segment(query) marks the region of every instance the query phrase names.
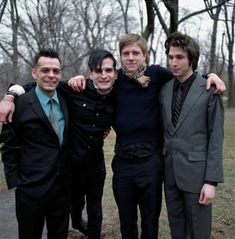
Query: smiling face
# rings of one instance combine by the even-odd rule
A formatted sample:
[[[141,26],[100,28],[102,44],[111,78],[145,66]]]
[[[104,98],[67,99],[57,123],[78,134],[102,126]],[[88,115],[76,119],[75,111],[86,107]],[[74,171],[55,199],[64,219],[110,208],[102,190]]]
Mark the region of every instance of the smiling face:
[[[140,66],[146,61],[146,54],[144,54],[139,44],[137,42],[135,43],[129,44],[124,46],[121,50],[121,60],[123,68],[129,73],[134,73],[138,68]]]
[[[114,66],[114,62],[113,59],[109,58],[104,58],[100,64],[101,68],[98,68],[89,72],[90,79],[94,81],[93,82],[96,87],[101,93],[105,94],[110,91],[110,90],[113,86],[114,83],[117,78],[117,73]]]
[[[188,57],[188,53],[181,47],[177,47],[171,46],[169,50],[168,57],[169,66],[173,74],[178,80],[182,82],[189,78],[193,73],[192,66],[189,61]]]
[[[38,60],[37,64],[36,65],[32,70],[32,75],[34,79],[36,79],[37,86],[39,87],[41,91],[45,93],[48,97],[52,96],[61,79],[61,65],[58,59],[56,58],[45,57],[41,56]]]

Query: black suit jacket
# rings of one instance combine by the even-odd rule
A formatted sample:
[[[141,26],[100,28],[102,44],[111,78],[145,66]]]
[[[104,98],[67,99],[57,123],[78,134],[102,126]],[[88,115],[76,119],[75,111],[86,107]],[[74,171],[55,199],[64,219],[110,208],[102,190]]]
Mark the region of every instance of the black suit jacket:
[[[68,160],[66,160],[67,150],[68,128],[68,115],[66,103],[62,97],[58,94],[59,99],[64,116],[65,122],[64,136],[62,145],[59,144],[59,140],[48,119],[35,93],[34,88],[17,99],[16,108],[13,119],[13,123],[8,125],[4,125],[2,131],[2,137],[4,141],[4,144],[2,148],[2,157],[7,184],[9,189],[17,187],[20,190],[35,198],[41,198],[50,188],[58,175],[59,173],[66,183],[68,172]]]

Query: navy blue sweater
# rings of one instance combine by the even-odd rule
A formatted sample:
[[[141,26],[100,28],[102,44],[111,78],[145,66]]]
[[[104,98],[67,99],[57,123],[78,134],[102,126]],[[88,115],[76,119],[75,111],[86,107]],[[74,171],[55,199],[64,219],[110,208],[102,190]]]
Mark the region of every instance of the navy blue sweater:
[[[144,75],[149,76],[151,81],[148,87],[144,88],[135,81],[128,78],[121,69],[118,72],[118,79],[115,85],[115,100],[114,107],[115,111],[113,127],[117,136],[116,143],[121,145],[150,143],[154,142],[162,144],[161,129],[161,120],[159,98],[159,92],[163,84],[164,84],[174,77],[169,70],[159,65],[151,65],[146,70]]]

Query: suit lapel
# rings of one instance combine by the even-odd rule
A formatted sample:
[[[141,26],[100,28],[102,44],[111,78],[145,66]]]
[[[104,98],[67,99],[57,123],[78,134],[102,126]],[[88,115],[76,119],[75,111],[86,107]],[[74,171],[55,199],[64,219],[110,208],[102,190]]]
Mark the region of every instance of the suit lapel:
[[[29,104],[31,105],[32,111],[34,111],[45,125],[52,131],[55,136],[56,136],[55,132],[50,122],[45,113],[37,96],[36,97],[35,89],[31,89],[29,92],[30,97],[29,98]],[[66,103],[64,99],[58,94],[58,98],[61,106],[62,111],[64,115],[65,125],[64,129],[63,140],[65,140],[68,135],[68,111]]]
[[[192,109],[194,105],[197,101],[201,95],[203,93],[206,82],[198,73],[189,91],[185,100],[179,116],[177,124],[175,128],[175,132],[178,129]]]
[[[35,92],[35,90],[34,88],[29,91],[30,98],[29,96],[29,104],[31,105],[32,111],[34,111],[45,125],[53,132],[54,132],[54,130],[50,122],[45,113],[37,96]]]

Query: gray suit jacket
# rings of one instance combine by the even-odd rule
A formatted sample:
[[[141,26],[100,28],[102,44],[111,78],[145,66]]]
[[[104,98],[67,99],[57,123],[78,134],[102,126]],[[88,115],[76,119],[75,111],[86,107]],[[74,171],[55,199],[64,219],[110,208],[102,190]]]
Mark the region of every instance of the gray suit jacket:
[[[174,82],[174,79],[164,85],[161,91],[160,96],[162,111],[164,135],[164,146],[163,153],[165,165],[165,183],[170,184],[176,183],[181,190],[194,193],[200,193],[202,186],[205,181],[218,182],[223,182],[222,150],[224,133],[223,131],[224,113],[221,97],[217,95],[213,95],[214,88],[212,87],[208,92],[206,89],[206,80],[197,74],[196,78],[193,83],[184,102],[177,124],[175,128],[172,123],[172,117],[171,106]]]

